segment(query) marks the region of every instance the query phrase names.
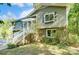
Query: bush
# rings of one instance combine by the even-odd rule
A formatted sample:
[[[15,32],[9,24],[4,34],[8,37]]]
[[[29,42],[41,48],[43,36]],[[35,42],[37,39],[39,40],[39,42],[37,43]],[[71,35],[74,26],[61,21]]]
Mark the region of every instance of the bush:
[[[69,38],[68,43],[69,41],[70,45],[79,45],[79,36],[75,34],[76,35],[69,34]]]
[[[69,34],[69,38],[68,36],[65,40],[61,40],[63,41],[59,43],[63,45],[67,45],[68,47],[68,45],[73,46],[79,46],[79,36],[75,34],[73,35],[74,34]]]
[[[7,43],[8,49],[16,48],[18,46],[15,44],[9,43],[8,45]]]
[[[67,47],[67,44],[61,43],[62,44],[58,44],[56,45],[60,48],[64,48],[63,49]]]
[[[44,37],[42,40],[42,42],[48,44],[52,45],[56,45],[58,42],[59,41],[55,38],[48,38]]]
[[[63,36],[59,37],[61,36],[57,37],[56,35],[56,38],[48,38],[44,37],[42,40],[43,43],[54,45],[57,45],[61,48],[65,46],[70,46],[79,47],[79,36],[76,34],[68,33],[65,35],[64,36],[65,33],[63,35]]]
[[[21,31],[19,30],[13,30],[14,33],[17,32]]]

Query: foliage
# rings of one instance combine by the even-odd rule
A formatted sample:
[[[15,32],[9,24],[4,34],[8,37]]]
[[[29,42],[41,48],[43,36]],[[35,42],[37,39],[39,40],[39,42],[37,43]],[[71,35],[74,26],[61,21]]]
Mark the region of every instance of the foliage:
[[[8,45],[7,43],[8,49],[16,48],[18,46],[15,44],[9,43]]]
[[[1,25],[3,26],[0,27],[0,33],[4,40],[5,39],[10,39],[10,35],[12,34],[12,30],[10,29],[12,25],[10,20],[4,20],[3,22],[5,23]]]
[[[55,39],[57,38],[47,38],[45,37],[40,41],[47,44],[54,45],[58,44],[58,40]]]
[[[68,25],[69,37],[67,41],[70,45],[77,45],[75,46],[79,45],[79,4],[77,3],[73,4],[72,3],[70,10],[68,18]]]
[[[0,20],[0,24],[3,24],[3,21]]]
[[[6,5],[10,7],[12,6],[11,3],[0,3],[0,5]],[[1,13],[1,9],[0,11]]]
[[[35,34],[34,37],[35,41],[38,42],[40,41],[39,36],[39,32],[40,30],[39,29],[41,26],[38,20],[37,19],[33,21],[32,26],[33,27],[31,27]]]
[[[69,17],[68,24],[68,28],[69,32],[74,33],[79,35],[79,4],[77,3],[76,3],[72,5],[71,6],[69,14],[69,16],[68,19]]]
[[[63,43],[59,43],[61,44],[57,44],[58,48],[67,48],[68,45]]]
[[[44,7],[39,3],[34,3],[35,10],[36,9],[41,9],[39,8]]]
[[[7,6],[11,7],[12,6],[11,3],[0,3],[0,5],[6,4]]]
[[[14,30],[13,33],[21,31],[19,30]]]
[[[77,35],[69,34],[69,38],[68,43],[69,41],[70,45],[77,46],[79,45],[79,36]]]
[[[65,46],[72,46],[76,47],[79,46],[79,36],[75,34],[74,35],[70,33],[69,33],[67,38],[64,40],[62,40],[62,42],[58,43],[58,46],[61,48]],[[62,38],[64,39],[64,37]]]

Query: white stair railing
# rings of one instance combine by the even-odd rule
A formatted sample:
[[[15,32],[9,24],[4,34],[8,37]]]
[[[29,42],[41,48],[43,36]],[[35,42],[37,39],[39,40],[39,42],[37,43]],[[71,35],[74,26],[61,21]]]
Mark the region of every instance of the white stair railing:
[[[14,34],[14,39],[13,37],[12,43],[16,43],[15,44],[23,40],[24,39],[23,36],[26,37],[30,32],[29,31],[25,32],[27,31],[23,31],[19,33],[18,32],[15,36]]]
[[[13,43],[17,43],[20,39],[19,38],[23,36],[23,32],[21,32],[15,35],[14,33],[13,37],[14,35],[12,42]]]

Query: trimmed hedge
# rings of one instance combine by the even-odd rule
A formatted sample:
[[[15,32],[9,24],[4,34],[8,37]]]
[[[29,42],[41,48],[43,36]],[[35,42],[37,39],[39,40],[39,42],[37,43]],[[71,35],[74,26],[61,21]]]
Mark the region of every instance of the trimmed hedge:
[[[18,47],[16,44],[9,43],[8,45],[7,43],[8,49],[10,49]]]

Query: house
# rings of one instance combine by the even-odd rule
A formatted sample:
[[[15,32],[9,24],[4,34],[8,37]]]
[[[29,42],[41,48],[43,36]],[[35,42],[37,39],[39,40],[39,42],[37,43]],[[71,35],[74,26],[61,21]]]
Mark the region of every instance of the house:
[[[63,32],[65,31],[68,24],[68,15],[69,9],[68,4],[64,3],[34,3],[33,6],[34,10],[29,14],[28,13],[27,17],[24,18],[26,19],[30,19],[28,18],[35,19],[36,23],[35,23],[37,26],[39,35],[39,39],[40,37],[43,38],[43,37],[50,38],[55,38],[55,34],[58,33],[61,33],[61,35],[60,37],[60,34],[58,34],[60,38],[61,37],[63,37]]]
[[[34,33],[39,32],[38,33],[38,37],[38,38],[35,39],[41,39],[39,41],[43,38],[52,38],[52,39],[56,38],[56,33],[57,35],[57,36],[62,37],[63,37],[63,32],[65,35],[64,31],[65,31],[68,24],[68,15],[69,9],[68,4],[64,3],[34,3],[33,6],[34,10],[25,17],[18,20],[12,23],[15,23],[15,26],[13,30],[17,33],[15,33],[13,38],[14,40],[14,44],[15,42],[15,41],[20,42],[21,41],[25,42],[25,38],[26,40],[30,40],[30,38],[35,35],[36,37],[37,35],[37,34]],[[34,35],[30,36],[30,34],[32,34]],[[62,35],[59,34],[60,32],[61,34]]]
[[[56,37],[55,33],[56,34],[58,35],[56,36],[63,37],[64,33],[65,35],[66,28],[68,24],[68,16],[69,8],[68,4],[64,3],[34,3],[33,6],[34,10],[25,17],[18,20],[12,23],[16,23],[14,24],[15,26],[13,30],[15,31],[15,32],[19,30],[20,33],[16,33],[18,34],[14,33],[16,34],[13,39],[14,43],[18,43],[17,44],[21,42],[27,42],[27,40],[30,40],[31,43],[31,39],[34,39],[33,35],[34,36],[34,33],[35,35],[36,36],[37,36],[39,37],[35,39],[41,39],[39,41],[44,38],[51,38],[52,39],[56,38]],[[38,32],[38,34],[36,34],[35,33],[36,33]]]

